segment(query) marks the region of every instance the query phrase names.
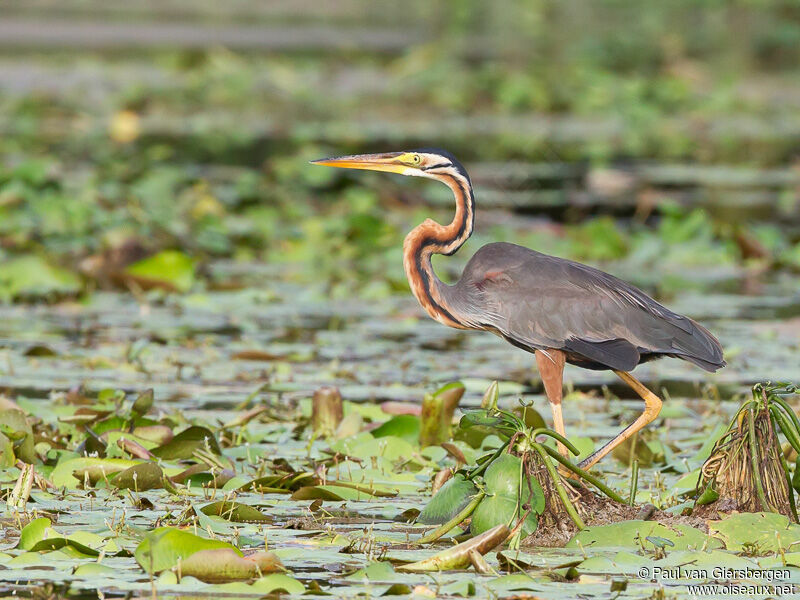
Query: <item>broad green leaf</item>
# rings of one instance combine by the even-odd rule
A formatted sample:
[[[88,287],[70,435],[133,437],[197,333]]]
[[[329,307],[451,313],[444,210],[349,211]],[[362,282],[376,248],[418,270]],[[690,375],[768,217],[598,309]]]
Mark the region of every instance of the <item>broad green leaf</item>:
[[[282,590],[291,595],[303,594],[306,591],[304,585],[299,581],[291,576],[279,573],[273,573],[257,580],[250,586],[253,591],[260,594],[269,595]]]
[[[412,444],[418,444],[420,428],[420,418],[412,415],[399,415],[390,419],[377,428],[371,431],[372,436],[377,439],[387,436],[394,436],[402,439]]]
[[[693,468],[698,468],[710,457],[715,445],[722,435],[728,430],[724,423],[718,423],[708,435],[703,438],[704,440],[703,444],[697,452],[689,461]]]
[[[228,501],[217,501],[201,508],[200,511],[206,515],[214,515],[219,516],[228,521],[246,523],[268,523],[273,521],[272,517],[266,515],[256,508],[243,503]]]
[[[33,520],[22,529],[18,543],[17,548],[35,553],[45,551],[50,551],[69,548],[75,551],[77,557],[95,557],[99,555],[98,549],[104,544],[104,539],[96,534],[78,531],[69,536],[65,536],[51,528],[51,523],[49,519],[44,517]]]
[[[31,552],[51,551],[63,549],[75,551],[70,554],[76,558],[93,557],[97,557],[101,552],[69,537],[57,536],[49,536],[39,541],[30,548]]]
[[[755,546],[762,552],[776,552],[780,550],[794,549],[800,541],[800,525],[794,524],[785,516],[775,513],[757,512],[759,513],[741,513],[733,514],[721,520],[708,522],[709,534],[721,540],[729,551],[742,551],[745,546]]]
[[[428,525],[437,525],[445,523],[456,516],[470,501],[477,492],[475,485],[470,481],[466,480],[462,474],[458,473],[446,482],[426,505],[417,518],[417,522]]]
[[[701,472],[699,468],[683,475],[674,483],[669,491],[673,494],[682,495],[696,490],[700,480]]]
[[[0,300],[8,301],[15,298],[36,298],[56,294],[61,295],[78,293],[82,287],[81,280],[76,274],[52,264],[38,255],[26,255],[0,261]]]
[[[118,573],[117,569],[98,563],[88,563],[77,567],[73,574],[77,577],[89,579],[98,578],[114,578]]]
[[[117,415],[111,415],[93,424],[92,429],[96,434],[100,435],[106,432],[112,432],[123,429],[128,421],[124,417]]]
[[[149,573],[156,573],[171,568],[184,559],[201,550],[226,549],[232,550],[241,557],[241,552],[232,545],[222,541],[204,538],[189,532],[170,527],[161,527],[147,534],[137,547],[134,553],[135,559],[142,568]]]
[[[165,476],[161,468],[156,464],[152,462],[145,462],[133,466],[110,477],[109,478],[111,485],[120,489],[126,489],[140,492],[155,489],[160,489],[164,487],[165,480]]]
[[[276,555],[270,552],[259,552],[244,557],[237,551],[232,548],[217,548],[200,550],[181,560],[180,572],[182,576],[193,576],[205,582],[217,582],[248,579],[265,574],[283,570],[281,562]]]
[[[410,458],[419,448],[403,439],[390,435],[377,439],[367,433],[362,433],[354,437],[341,440],[331,444],[331,448],[342,453],[359,458],[382,457],[390,461],[394,461]]]
[[[137,461],[125,459],[114,459],[83,457],[66,460],[58,464],[52,472],[50,479],[57,488],[65,487],[74,488],[83,483],[85,474],[92,483],[141,463],[141,461]],[[75,472],[79,475],[80,479],[75,477]]]
[[[265,490],[269,491],[284,490],[288,492],[291,489],[295,490],[305,486],[313,484],[316,480],[312,473],[302,474],[293,474],[269,475],[252,480],[237,488],[240,491],[250,491],[261,492]]]
[[[396,577],[395,570],[390,562],[386,561],[371,562],[367,567],[360,569],[344,578],[347,580],[354,581],[370,581],[374,582],[387,581],[393,581]]]
[[[508,453],[503,453],[490,464],[485,471],[484,478],[486,485],[487,494],[505,496],[516,499],[520,488],[521,470],[521,458]]]
[[[472,515],[470,530],[473,534],[477,535],[489,530],[498,525],[505,525],[512,529],[516,526],[517,522],[526,512],[518,506],[516,498],[500,495],[485,497],[478,505]],[[522,526],[521,533],[523,538],[536,531],[538,523],[538,513],[532,510]]]
[[[291,497],[294,500],[303,500],[318,499],[336,501],[348,500],[363,501],[371,499],[373,495],[366,492],[353,488],[330,484],[325,485],[309,486],[303,487],[294,492]]]
[[[597,554],[588,558],[580,563],[577,568],[580,573],[606,574],[617,574],[632,575],[636,574],[641,567],[650,567],[653,561],[647,557],[639,555],[629,551],[619,551],[613,556]]]
[[[194,282],[195,262],[192,258],[181,252],[172,250],[166,250],[128,266],[125,270],[125,274],[144,287],[159,287],[178,292],[187,292],[192,286]]]
[[[0,410],[0,433],[10,440],[13,446],[13,452],[16,457],[29,464],[34,464],[37,458],[34,446],[34,435],[30,424],[24,412],[18,409],[8,409],[6,410]]]
[[[687,525],[677,524],[668,526],[652,521],[631,520],[612,524],[587,527],[578,533],[566,544],[566,548],[614,548],[618,547],[631,548],[643,548],[653,550],[653,545],[646,540],[649,535],[667,539],[675,544],[674,549],[680,550],[721,547],[721,542]]]
[[[18,541],[17,548],[24,550],[30,550],[35,544],[43,539],[46,531],[51,525],[50,519],[42,517],[33,520],[23,527],[20,533],[20,537]]]
[[[191,426],[178,434],[168,442],[151,450],[152,454],[157,457],[166,460],[181,460],[191,458],[196,449],[206,449],[217,455],[221,455],[221,450],[217,441],[214,435],[209,429],[199,426]]]
[[[520,487],[522,462],[520,458],[508,453],[503,453],[490,464],[484,474],[485,488],[487,495],[480,503],[473,514],[471,529],[473,533],[479,534],[501,524],[513,529],[518,521],[528,511],[522,507],[527,504],[531,510],[522,527],[522,535],[526,536],[535,531],[538,523],[538,516],[544,509],[544,495],[538,482],[534,479],[522,481],[522,487]]]

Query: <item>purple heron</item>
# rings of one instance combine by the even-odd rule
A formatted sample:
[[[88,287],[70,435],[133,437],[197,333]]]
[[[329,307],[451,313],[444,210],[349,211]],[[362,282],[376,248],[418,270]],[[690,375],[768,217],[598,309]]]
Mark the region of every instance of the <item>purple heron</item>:
[[[313,164],[352,169],[375,170],[434,179],[447,185],[455,195],[455,215],[451,223],[444,226],[428,218],[411,231],[404,240],[404,267],[413,294],[432,318],[453,328],[491,331],[515,346],[534,354],[553,416],[555,432],[565,435],[561,403],[564,362],[593,370],[612,370],[644,400],[644,412],[621,432],[579,464],[583,468],[588,468],[659,416],[662,400],[629,373],[639,364],[665,356],[683,359],[711,372],[725,366],[721,344],[708,330],[688,317],[674,313],[637,288],[609,274],[577,262],[547,255],[514,244],[501,242],[484,245],[470,258],[459,281],[451,286],[441,281],[432,269],[432,254],[452,255],[466,242],[473,230],[475,203],[471,181],[465,169],[450,153],[439,150],[425,150],[356,155],[316,160]]]

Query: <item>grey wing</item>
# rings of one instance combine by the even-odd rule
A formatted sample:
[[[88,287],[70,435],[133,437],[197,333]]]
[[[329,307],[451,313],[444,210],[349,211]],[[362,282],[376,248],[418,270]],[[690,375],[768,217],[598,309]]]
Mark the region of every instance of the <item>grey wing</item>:
[[[484,323],[514,344],[529,349],[558,348],[590,365],[629,371],[641,362],[656,355],[676,356],[690,361],[711,372],[725,365],[720,344],[706,329],[687,317],[674,313],[636,288],[613,276],[582,264],[542,254],[517,245],[500,243],[484,246],[470,261],[459,284],[480,308]]]

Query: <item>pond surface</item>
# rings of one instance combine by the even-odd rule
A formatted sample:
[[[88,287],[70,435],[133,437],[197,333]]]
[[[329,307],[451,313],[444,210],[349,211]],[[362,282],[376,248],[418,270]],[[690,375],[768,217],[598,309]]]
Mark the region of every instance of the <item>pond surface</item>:
[[[264,405],[270,410],[241,428],[237,442],[222,451],[233,463],[239,485],[279,459],[302,470],[344,442],[314,440],[295,427],[308,415],[310,395],[322,385],[337,385],[346,403],[346,414],[361,414],[362,425],[390,418],[378,408],[385,401],[419,403],[424,394],[451,380],[461,380],[467,388],[460,407],[477,406],[490,381],[500,380],[500,405],[511,409],[523,398],[549,420],[549,411],[530,355],[487,333],[450,330],[426,318],[410,296],[373,301],[330,301],[311,288],[270,279],[272,271],[255,265],[214,264],[216,276],[235,274],[251,281],[246,289],[165,296],[157,292],[137,299],[128,293],[97,292],[86,301],[34,306],[16,305],[0,307],[0,386],[24,409],[48,425],[73,412],[69,394],[93,396],[105,389],[121,389],[131,394],[153,387],[156,398],[153,416],[216,428],[242,414],[242,407]],[[132,552],[140,534],[174,519],[179,512],[224,498],[254,506],[270,517],[269,524],[230,523],[219,517],[205,517],[202,527],[213,537],[237,540],[242,549],[262,547],[265,541],[305,589],[344,597],[388,592],[407,593],[419,585],[446,596],[534,591],[538,597],[563,598],[578,594],[612,598],[611,581],[628,573],[609,550],[593,550],[593,567],[582,569],[583,550],[528,547],[486,557],[499,576],[479,576],[463,571],[430,576],[396,573],[382,558],[397,561],[416,560],[433,552],[407,545],[422,528],[404,523],[404,512],[422,506],[430,497],[430,479],[438,468],[455,463],[438,448],[417,449],[413,466],[386,458],[394,449],[362,449],[372,466],[349,464],[341,479],[389,486],[395,497],[357,496],[316,506],[281,494],[190,488],[178,497],[157,489],[133,495],[101,488],[63,492],[34,490],[27,510],[47,515],[60,534],[89,531]],[[669,396],[661,418],[644,436],[668,452],[660,464],[640,470],[637,500],[668,508],[681,504],[682,480],[710,435],[729,420],[752,382],[771,379],[800,380],[798,353],[800,296],[792,281],[779,278],[762,285],[769,294],[754,296],[717,292],[685,292],[670,307],[698,318],[720,337],[730,366],[712,376],[678,360],[665,360],[636,369],[641,380]],[[146,595],[152,584],[133,559],[111,551],[100,563],[114,571],[79,570],[96,559],[55,550],[33,558],[2,554],[1,586],[22,593],[49,581],[90,598],[97,588],[110,595],[128,590]],[[567,367],[565,413],[568,435],[598,442],[613,435],[640,410],[640,402],[611,375]],[[214,595],[224,589],[186,577],[180,584],[162,575],[156,584],[160,594]],[[627,495],[631,475],[628,466],[610,457],[599,465],[608,484]],[[628,595],[648,595],[656,585],[629,575]],[[530,566],[524,574],[502,574],[503,555]],[[258,585],[233,584],[230,593],[259,595]],[[685,594],[686,581],[665,584]],[[610,562],[599,568],[594,560],[606,556]],[[15,534],[9,529],[7,541],[13,547]]]

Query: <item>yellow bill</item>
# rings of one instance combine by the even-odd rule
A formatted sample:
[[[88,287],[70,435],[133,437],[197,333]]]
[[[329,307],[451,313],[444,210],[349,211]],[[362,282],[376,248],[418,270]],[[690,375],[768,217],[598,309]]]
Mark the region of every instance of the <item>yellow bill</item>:
[[[311,161],[312,164],[341,168],[367,170],[379,171],[404,174],[410,165],[400,160],[408,154],[404,152],[391,152],[393,153],[369,154],[353,155],[347,156],[327,158]]]

